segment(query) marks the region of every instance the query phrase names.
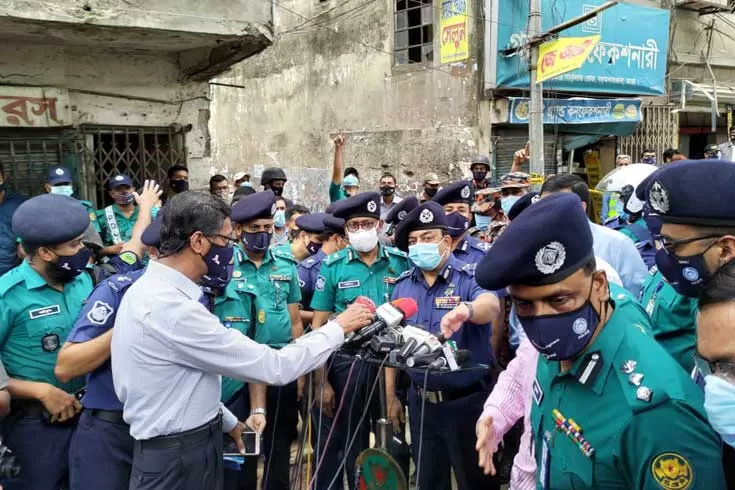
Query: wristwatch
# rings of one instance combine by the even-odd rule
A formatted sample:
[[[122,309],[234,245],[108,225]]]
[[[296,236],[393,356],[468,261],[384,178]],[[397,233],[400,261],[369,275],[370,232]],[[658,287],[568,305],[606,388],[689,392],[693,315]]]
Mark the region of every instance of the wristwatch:
[[[265,416],[266,414],[266,409],[264,408],[255,408],[250,411],[250,415],[261,415]]]
[[[474,309],[471,303],[472,302],[465,302],[461,303],[464,304],[468,309],[469,313],[468,320],[471,320],[474,316]]]

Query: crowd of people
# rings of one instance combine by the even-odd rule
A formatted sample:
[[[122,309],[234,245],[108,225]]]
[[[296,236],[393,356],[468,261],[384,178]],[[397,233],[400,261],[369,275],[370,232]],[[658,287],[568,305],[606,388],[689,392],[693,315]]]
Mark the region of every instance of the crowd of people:
[[[658,167],[653,151],[645,151],[639,164],[620,154],[599,214],[594,217],[590,189],[584,178],[573,174],[547,176],[539,191],[531,191],[527,147],[516,152],[510,173],[493,182],[490,159],[480,154],[470,161],[471,179],[443,183],[436,173],[426,173],[418,195],[398,196],[398,178],[386,172],[374,185],[364,186],[357,168],[344,168],[345,136],[337,134],[328,208],[322,212],[283,197],[288,180],[283,168],[266,168],[257,185],[246,172],[211,177],[208,192],[190,191],[186,166],[171,166],[164,186],[117,173],[106,184],[111,204],[97,211],[91,202],[76,200],[73,173],[63,166],[50,167],[44,194],[26,199],[13,191],[0,167],[0,369],[1,460],[12,454],[20,472],[0,476],[3,488],[15,490],[169,489],[357,489],[355,465],[377,427],[377,368],[357,358],[335,354],[349,335],[374,321],[367,299],[378,305],[402,298],[415,298],[419,310],[407,320],[471,353],[470,368],[447,376],[386,368],[383,394],[395,434],[390,451],[409,475],[408,455],[414,460],[413,485],[428,490],[498,489],[509,482],[511,490],[593,488],[686,490],[735,488],[735,214],[728,200],[735,177],[735,163],[720,158],[733,144],[720,145],[716,159],[690,160],[672,149]],[[292,470],[291,447],[300,436],[313,451],[306,479]],[[226,465],[222,452],[243,452],[248,430],[263,438],[262,454],[245,456],[239,465]]]

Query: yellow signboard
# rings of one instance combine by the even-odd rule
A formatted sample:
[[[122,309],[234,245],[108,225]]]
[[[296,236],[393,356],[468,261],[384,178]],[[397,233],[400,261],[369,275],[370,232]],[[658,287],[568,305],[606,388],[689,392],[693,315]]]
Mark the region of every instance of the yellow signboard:
[[[542,82],[570,71],[580,68],[600,40],[600,35],[596,36],[561,38],[541,44],[539,51],[537,66],[537,82]]]
[[[467,23],[467,2],[470,0],[442,0],[440,28],[440,60],[442,64],[467,60],[469,56],[469,45]]]

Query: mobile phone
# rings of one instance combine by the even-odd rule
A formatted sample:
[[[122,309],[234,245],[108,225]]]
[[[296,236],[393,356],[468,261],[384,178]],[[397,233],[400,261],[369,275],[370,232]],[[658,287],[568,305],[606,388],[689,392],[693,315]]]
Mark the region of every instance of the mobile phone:
[[[245,447],[245,455],[249,456],[260,455],[261,449],[261,434],[249,428],[242,432],[242,436]],[[224,449],[223,456],[243,456],[238,450],[234,441],[230,440],[228,445]]]

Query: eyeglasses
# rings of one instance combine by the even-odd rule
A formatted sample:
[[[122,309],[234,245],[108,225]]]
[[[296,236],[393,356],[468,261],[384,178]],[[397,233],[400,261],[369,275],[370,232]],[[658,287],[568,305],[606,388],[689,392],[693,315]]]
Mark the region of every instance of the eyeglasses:
[[[364,222],[358,222],[360,223],[352,222],[345,225],[345,226],[348,231],[353,233],[357,232],[361,229],[365,231],[371,231],[377,226],[378,222],[376,221],[366,221]]]
[[[673,253],[676,248],[684,245],[707,239],[718,239],[722,237],[722,235],[708,235],[678,240],[672,240],[662,235],[657,235],[655,238],[661,243],[662,247],[664,247],[668,253]],[[714,241],[710,246],[714,245]]]
[[[695,365],[702,374],[704,376],[713,375],[731,383],[735,384],[735,363],[724,361],[709,361],[696,354],[694,356]]]
[[[226,242],[226,247],[231,247],[238,243],[238,239],[236,238],[230,237],[223,235],[219,234],[215,234],[210,237],[218,237],[224,239]]]

